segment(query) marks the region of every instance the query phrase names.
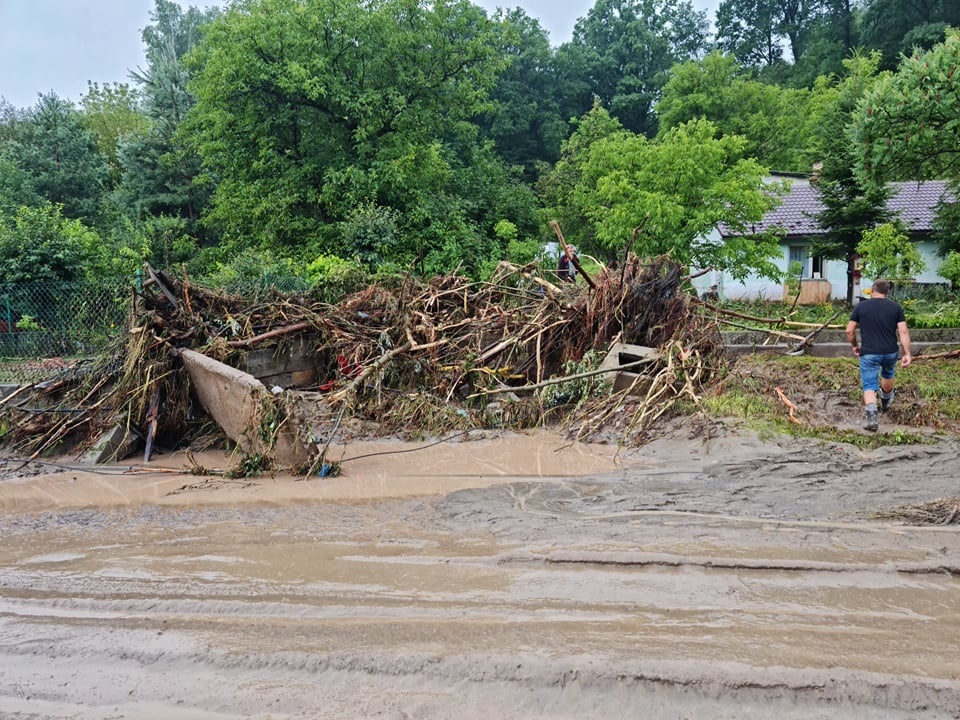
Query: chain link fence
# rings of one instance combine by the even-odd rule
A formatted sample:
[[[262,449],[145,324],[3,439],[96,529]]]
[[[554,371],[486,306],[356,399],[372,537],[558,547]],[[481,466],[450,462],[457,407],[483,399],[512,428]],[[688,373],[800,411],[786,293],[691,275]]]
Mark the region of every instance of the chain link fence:
[[[32,381],[48,373],[48,367],[102,352],[124,329],[132,295],[133,280],[129,278],[109,278],[91,282],[59,282],[12,284],[0,284],[0,382],[10,383]]]

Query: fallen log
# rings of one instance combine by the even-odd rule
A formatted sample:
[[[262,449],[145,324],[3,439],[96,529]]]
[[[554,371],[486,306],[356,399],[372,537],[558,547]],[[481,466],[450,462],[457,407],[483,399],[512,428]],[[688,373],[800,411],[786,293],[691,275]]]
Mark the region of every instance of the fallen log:
[[[284,336],[309,329],[313,326],[308,322],[300,322],[294,324],[274,329],[256,336],[240,340],[228,341],[226,346],[234,348],[245,348],[266,340]]]

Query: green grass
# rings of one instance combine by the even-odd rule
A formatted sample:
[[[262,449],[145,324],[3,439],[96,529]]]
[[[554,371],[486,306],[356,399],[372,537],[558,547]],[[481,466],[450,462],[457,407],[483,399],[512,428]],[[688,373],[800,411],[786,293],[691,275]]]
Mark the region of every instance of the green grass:
[[[841,301],[793,307],[789,304],[781,301],[723,301],[722,307],[728,310],[764,319],[784,319],[791,322],[821,324],[836,316],[831,325],[845,325],[850,313],[850,308],[846,303]],[[917,329],[931,329],[960,328],[960,299],[939,300],[909,299],[901,301],[909,327]],[[736,323],[767,330],[769,325],[747,320],[738,319]]]
[[[846,427],[852,423],[858,424],[862,398],[857,365],[852,358],[820,358],[803,356],[756,355],[740,358],[702,399],[701,409],[711,416],[737,418],[764,436],[783,434],[852,444],[864,448],[929,442],[936,433],[960,435],[960,359],[922,360],[897,371],[897,402],[887,421],[897,429],[870,434]],[[790,422],[788,409],[775,391],[777,387],[798,407],[797,416],[801,423]]]

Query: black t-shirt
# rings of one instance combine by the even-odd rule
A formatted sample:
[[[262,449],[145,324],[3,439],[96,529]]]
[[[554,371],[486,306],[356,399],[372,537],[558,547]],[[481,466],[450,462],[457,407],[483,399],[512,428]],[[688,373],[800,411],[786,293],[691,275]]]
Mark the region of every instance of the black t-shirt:
[[[885,354],[898,352],[898,339],[897,326],[899,322],[905,322],[905,317],[901,306],[895,302],[886,298],[873,298],[860,302],[853,310],[850,319],[858,323],[860,328],[860,335],[861,355],[878,354]]]

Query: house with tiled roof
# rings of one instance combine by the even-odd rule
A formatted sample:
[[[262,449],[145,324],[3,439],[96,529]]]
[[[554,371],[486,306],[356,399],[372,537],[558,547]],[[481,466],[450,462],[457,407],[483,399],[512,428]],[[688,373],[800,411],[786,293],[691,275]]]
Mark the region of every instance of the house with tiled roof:
[[[824,207],[815,189],[806,178],[793,178],[781,205],[768,213],[751,228],[755,235],[777,228],[782,235],[780,243],[782,254],[776,262],[783,274],[795,262],[799,263],[806,298],[812,302],[847,298],[847,262],[842,259],[830,259],[812,254],[812,248],[816,240],[825,234],[815,219]],[[937,252],[938,246],[933,236],[936,208],[947,192],[945,181],[896,182],[887,205],[906,226],[911,237],[917,244],[925,263],[925,269],[916,279],[917,284],[950,284],[937,271],[942,261]],[[716,284],[721,297],[733,299],[744,298],[778,300],[784,297],[784,284],[752,276],[742,282],[735,280],[727,273],[715,272],[700,277],[696,281],[699,291]],[[722,223],[717,229],[717,239],[722,240],[732,236],[732,230]],[[861,287],[869,287],[873,279],[861,278]]]

